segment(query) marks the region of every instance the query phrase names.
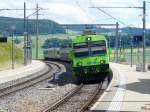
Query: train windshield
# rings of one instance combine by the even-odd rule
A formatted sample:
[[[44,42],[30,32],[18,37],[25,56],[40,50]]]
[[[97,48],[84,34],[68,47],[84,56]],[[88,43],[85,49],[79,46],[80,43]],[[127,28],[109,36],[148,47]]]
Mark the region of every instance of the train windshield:
[[[94,41],[96,42],[91,42],[90,45],[90,52],[92,53],[90,53],[93,57],[93,55],[97,55],[106,54],[106,45],[105,41]]]
[[[86,43],[75,43],[74,46],[74,51],[75,57],[78,57],[89,56],[89,51],[88,44]]]
[[[103,54],[106,54],[106,42],[104,41],[94,41],[96,42],[91,41],[93,42],[79,43],[75,43],[74,46],[74,51],[75,57],[92,56],[101,55]]]

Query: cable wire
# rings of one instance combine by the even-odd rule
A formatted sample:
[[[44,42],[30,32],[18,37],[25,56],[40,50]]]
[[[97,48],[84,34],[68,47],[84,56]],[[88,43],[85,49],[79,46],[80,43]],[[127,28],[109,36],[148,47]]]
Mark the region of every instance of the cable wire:
[[[128,25],[122,21],[115,17],[114,17],[110,14],[100,8],[97,8],[97,9],[105,14],[110,17],[116,20],[122,24],[128,27],[130,26]]]
[[[75,0],[76,5],[80,8],[80,11],[81,9],[83,13],[84,12],[91,21],[92,23],[96,21],[94,20],[93,19],[93,18],[89,15],[85,9],[83,9],[77,0]]]

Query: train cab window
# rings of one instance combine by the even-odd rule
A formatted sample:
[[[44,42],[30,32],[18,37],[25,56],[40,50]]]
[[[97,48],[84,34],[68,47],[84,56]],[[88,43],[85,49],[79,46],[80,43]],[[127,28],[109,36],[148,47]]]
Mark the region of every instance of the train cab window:
[[[93,41],[86,43],[78,43],[74,44],[74,53],[76,57],[89,56],[101,55],[106,54],[106,43],[103,39],[102,41],[94,41],[93,43]]]
[[[87,43],[83,42],[85,43],[74,43],[74,49],[82,48],[86,48],[87,47]]]
[[[106,54],[106,43],[103,39],[103,41],[99,41],[93,42],[90,43],[90,46],[91,50],[90,48],[91,52],[91,55],[99,55]]]
[[[73,45],[74,49],[74,53],[76,57],[78,57],[89,56],[89,52],[88,45],[87,43],[76,43]]]

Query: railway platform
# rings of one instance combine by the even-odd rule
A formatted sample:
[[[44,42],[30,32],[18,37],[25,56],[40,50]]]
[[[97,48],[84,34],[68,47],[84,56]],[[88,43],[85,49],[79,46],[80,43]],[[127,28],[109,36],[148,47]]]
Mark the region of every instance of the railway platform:
[[[44,63],[40,61],[33,60],[31,64],[29,64],[29,65],[14,69],[8,70],[0,71],[0,89],[2,89],[6,87],[16,83],[21,83],[19,82],[30,80],[30,78],[32,78],[46,72],[47,70],[48,72],[48,68],[45,63]]]
[[[103,94],[97,101],[90,110],[93,112],[107,111],[110,112],[120,111],[125,112],[150,112],[150,72],[138,72],[135,70],[135,66],[131,68],[129,65],[124,65],[113,63],[111,63],[111,67],[113,72],[113,78],[108,87],[104,92]]]

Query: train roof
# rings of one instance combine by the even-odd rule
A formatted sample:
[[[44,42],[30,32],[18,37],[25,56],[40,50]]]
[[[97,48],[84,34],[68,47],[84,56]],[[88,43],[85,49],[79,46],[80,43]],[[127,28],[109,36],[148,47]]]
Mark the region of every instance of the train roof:
[[[85,42],[89,41],[87,40],[90,39],[90,41],[96,41],[105,40],[106,42],[106,39],[104,35],[100,34],[98,35],[82,35],[78,36],[73,39],[73,43],[78,43]]]

